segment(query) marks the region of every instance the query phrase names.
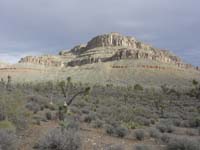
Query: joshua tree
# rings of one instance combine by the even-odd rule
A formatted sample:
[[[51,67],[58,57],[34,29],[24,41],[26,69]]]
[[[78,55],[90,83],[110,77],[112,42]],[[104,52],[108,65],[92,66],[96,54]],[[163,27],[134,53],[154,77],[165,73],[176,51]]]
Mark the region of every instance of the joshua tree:
[[[59,85],[61,89],[61,91],[63,95],[66,100],[65,101],[68,107],[71,103],[72,103],[75,98],[80,95],[84,95],[85,96],[89,94],[90,88],[91,87],[86,87],[86,88],[77,92],[77,90],[71,81],[71,77],[68,77],[67,80],[67,82],[63,81],[61,81]],[[76,90],[75,94],[73,94],[70,98],[70,96],[74,90],[75,92]]]
[[[7,90],[9,90],[10,92],[11,88],[11,83],[12,79],[10,75],[8,75],[7,78],[7,82],[6,86]]]
[[[60,82],[59,85],[61,89],[61,91],[65,99],[64,105],[59,107],[59,118],[60,120],[64,120],[64,114],[68,112],[68,106],[70,106],[70,105],[77,96],[82,95],[87,96],[89,94],[90,88],[91,87],[87,87],[79,91],[77,90],[71,81],[71,77],[68,77],[67,80],[67,82],[63,81]]]

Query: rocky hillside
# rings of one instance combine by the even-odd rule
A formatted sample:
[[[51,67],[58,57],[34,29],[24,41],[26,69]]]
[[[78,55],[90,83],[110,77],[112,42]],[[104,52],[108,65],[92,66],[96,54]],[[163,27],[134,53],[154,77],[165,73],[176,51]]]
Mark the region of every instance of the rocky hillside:
[[[36,57],[37,56],[28,56],[20,60],[19,63],[25,63],[38,64],[48,66],[64,67],[71,66],[78,66],[88,64],[113,61],[115,60],[128,59],[136,60],[141,59],[153,60],[163,63],[172,64],[175,66],[182,68],[192,68],[192,65],[187,64],[183,62],[180,58],[168,51],[155,48],[150,45],[144,43],[139,41],[135,38],[127,36],[124,36],[118,33],[109,33],[111,34],[106,34],[95,37],[86,44],[76,46],[70,50],[62,51],[59,52],[59,55],[55,56],[48,55]]]
[[[13,77],[13,81],[20,82],[56,80],[65,80],[67,76],[72,77],[75,82],[98,84],[108,85],[109,84],[123,86],[139,84],[148,87],[160,86],[164,84],[185,88],[186,87],[191,87],[191,82],[193,79],[200,81],[200,72],[198,68],[183,62],[180,58],[168,51],[156,48],[152,46],[139,41],[135,38],[127,36],[124,36],[118,33],[109,33],[111,34],[106,34],[95,37],[86,44],[83,44],[76,46],[70,50],[63,50],[58,53],[58,55],[30,56],[21,59],[18,64],[11,65],[10,67],[4,67],[0,68],[0,78],[5,78],[9,75]]]

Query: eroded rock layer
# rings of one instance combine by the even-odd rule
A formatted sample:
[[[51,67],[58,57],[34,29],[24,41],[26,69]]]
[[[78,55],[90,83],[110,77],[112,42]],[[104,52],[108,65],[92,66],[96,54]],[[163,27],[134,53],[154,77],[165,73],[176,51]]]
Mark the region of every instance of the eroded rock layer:
[[[18,62],[23,63],[28,63],[44,65],[50,66],[63,67],[72,66],[70,67],[94,63],[106,62],[111,61],[125,59],[131,59],[135,60],[140,59],[145,59],[162,62],[163,63],[168,63],[173,64],[178,67],[185,68],[190,68],[194,66],[185,63],[178,57],[168,51],[155,48],[150,45],[142,43],[135,38],[127,36],[124,36],[118,33],[109,33],[111,34],[106,34],[95,37],[86,44],[79,45],[75,47],[68,51],[60,51],[58,56],[49,56],[51,55],[43,56],[28,56],[22,59]]]

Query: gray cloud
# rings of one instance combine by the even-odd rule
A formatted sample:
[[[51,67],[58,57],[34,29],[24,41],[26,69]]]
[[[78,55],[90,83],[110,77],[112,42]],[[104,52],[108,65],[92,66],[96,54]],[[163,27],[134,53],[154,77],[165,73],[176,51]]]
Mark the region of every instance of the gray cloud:
[[[199,30],[200,22],[199,17],[200,11],[199,9],[200,1],[194,0],[147,0],[100,0],[75,0],[71,1],[61,0],[57,1],[53,0],[36,0],[32,1],[22,0],[0,0],[0,59],[9,59],[8,61],[14,62],[25,54],[57,53],[61,49],[68,49],[77,44],[86,42],[95,35],[114,31],[135,37],[141,40],[152,44],[157,47],[169,49],[180,56],[186,61],[195,65],[200,65],[199,53],[200,49],[199,43],[200,28]]]

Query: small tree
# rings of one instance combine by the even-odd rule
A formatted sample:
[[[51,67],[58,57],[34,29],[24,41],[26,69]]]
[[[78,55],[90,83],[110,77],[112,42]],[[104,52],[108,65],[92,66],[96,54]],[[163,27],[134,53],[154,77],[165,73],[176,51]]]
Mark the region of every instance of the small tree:
[[[12,79],[10,75],[8,75],[7,78],[7,82],[6,86],[7,90],[9,90],[10,92],[11,88],[11,83]]]

